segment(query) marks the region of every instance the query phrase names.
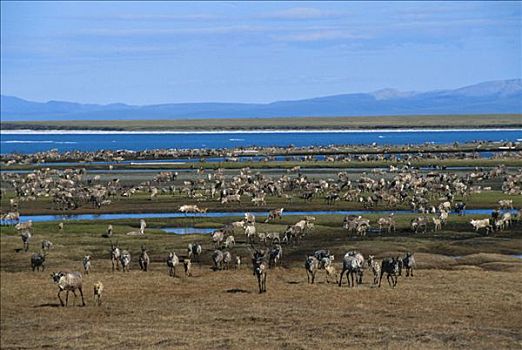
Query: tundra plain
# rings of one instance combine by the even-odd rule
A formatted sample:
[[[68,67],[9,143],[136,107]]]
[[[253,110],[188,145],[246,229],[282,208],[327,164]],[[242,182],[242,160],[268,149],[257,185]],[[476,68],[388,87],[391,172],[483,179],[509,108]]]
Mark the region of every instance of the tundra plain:
[[[490,218],[489,209],[497,208],[500,201],[510,199],[514,218],[522,203],[520,193],[520,152],[518,148],[497,159],[442,159],[434,166],[435,159],[418,159],[426,164],[384,161],[336,162],[305,161],[216,163],[202,161],[175,173],[146,164],[132,172],[128,165],[104,166],[94,173],[89,166],[66,164],[35,164],[19,159],[9,166],[2,166],[2,214],[16,209],[24,223],[34,215],[133,213],[143,216],[147,222],[145,234],[136,236],[125,235],[139,227],[139,219],[100,220],[63,220],[63,229],[59,229],[60,217],[44,222],[34,221],[29,249],[24,253],[20,232],[10,225],[1,226],[0,254],[0,348],[5,349],[101,349],[118,347],[146,349],[324,349],[354,348],[421,349],[459,349],[522,348],[522,258],[522,223],[519,217],[511,226],[491,232],[473,230],[469,220]],[[347,186],[353,190],[366,183],[388,183],[409,175],[419,179],[446,179],[450,176],[469,185],[468,190],[454,194],[447,224],[435,232],[431,222],[426,232],[413,233],[410,222],[421,215],[431,219],[440,214],[444,190],[434,193],[417,188],[427,208],[436,211],[406,213],[411,203],[406,200],[391,204],[381,200],[369,204],[364,201],[375,193],[365,188],[354,198],[339,198],[331,203],[325,200],[331,189],[320,190],[309,200],[302,196],[306,191],[298,186],[284,190],[284,195],[266,194],[266,202],[256,206],[245,193],[240,203],[224,203],[209,194],[212,176],[218,176],[228,185],[246,177],[268,183],[273,180],[296,181],[301,178],[311,185],[342,185],[341,179],[351,180]],[[283,207],[288,211],[308,211],[363,210],[372,227],[363,237],[343,229],[344,215],[328,214],[316,215],[313,228],[296,244],[283,244],[283,264],[268,270],[267,293],[259,294],[250,259],[252,251],[241,228],[234,232],[237,245],[229,251],[242,259],[241,269],[212,271],[211,253],[216,249],[209,234],[176,235],[165,232],[164,228],[202,228],[217,230],[232,222],[242,220],[246,211],[255,213],[257,232],[282,232],[302,219],[304,215],[289,215],[264,223],[268,210]],[[305,257],[319,249],[327,249],[335,256],[334,265],[340,272],[344,253],[353,250],[382,259],[414,252],[417,263],[414,277],[401,276],[396,288],[390,288],[384,276],[381,288],[374,286],[372,273],[366,269],[362,285],[353,288],[325,282],[325,270],[319,270],[315,285],[308,284],[304,264]],[[61,307],[50,274],[59,271],[82,271],[82,259],[86,254],[92,257],[91,273],[83,275],[86,307],[80,307],[80,300],[71,294],[68,307]],[[52,184],[69,183],[72,178],[80,193],[117,183],[118,189],[106,204],[97,206],[86,196],[76,208],[61,208]],[[192,276],[185,276],[182,265],[177,266],[177,277],[169,276],[166,261],[169,252],[174,251],[183,261],[189,243],[200,243],[204,251],[199,261],[192,261]],[[186,204],[196,204],[209,212],[224,211],[230,216],[216,217],[201,212],[197,217],[149,218],[147,212],[173,213]],[[111,242],[131,253],[130,272],[112,271],[110,257]],[[39,251],[42,240],[52,241],[55,247],[47,252],[45,272],[32,272],[31,255]],[[379,231],[376,222],[389,215],[378,210],[395,211],[396,231]],[[149,272],[139,271],[138,258],[142,245],[148,249],[151,264]],[[488,213],[457,215],[453,210],[459,201],[465,201],[468,209],[488,209]],[[99,280],[105,285],[101,306],[94,306],[93,287]],[[38,183],[29,190],[42,195],[16,194],[17,186]],[[109,224],[114,225],[112,238],[103,237]],[[160,171],[170,179],[166,182],[157,181]],[[255,245],[263,250],[269,247],[255,238]],[[129,189],[138,189],[130,196],[123,196]],[[38,177],[47,177],[48,182],[39,182]],[[53,170],[33,171],[48,167]]]
[[[234,253],[243,256],[244,265],[238,270],[212,271],[209,256],[213,248],[208,235],[176,235],[164,233],[159,227],[179,225],[216,226],[231,218],[205,219],[149,220],[150,229],[143,237],[129,237],[124,234],[137,226],[131,219],[115,222],[113,241],[118,241],[119,246],[130,251],[133,257],[130,273],[112,272],[109,252],[110,240],[101,236],[107,222],[68,222],[60,233],[54,223],[36,223],[29,253],[20,252],[21,241],[12,228],[3,228],[1,236],[1,349],[38,348],[104,348],[118,346],[130,348],[231,349],[390,348],[521,348],[522,299],[522,261],[514,255],[522,246],[522,224],[502,234],[488,236],[468,232],[464,219],[453,219],[442,232],[414,235],[407,233],[408,216],[399,218],[398,234],[370,236],[363,240],[348,236],[339,224],[343,216],[320,216],[314,231],[300,245],[285,247],[284,264],[268,271],[268,293],[258,294],[257,283],[249,265],[248,248],[240,235]],[[355,288],[325,282],[324,270],[319,272],[316,284],[308,285],[303,265],[305,255],[318,248],[328,248],[339,257],[351,248],[380,258],[415,250],[418,265],[413,278],[400,277],[397,288],[391,289],[384,279],[381,288],[372,287],[370,272],[366,272],[363,284]],[[75,301],[75,306],[59,307],[57,288],[51,281],[50,272],[61,270],[81,270],[81,259],[86,253],[93,256],[92,272],[84,277],[86,307],[79,307],[79,297]],[[182,267],[178,266],[177,277],[169,277],[165,260],[169,250],[173,250],[183,257],[187,244],[196,241],[204,246],[201,263],[193,263],[193,277],[184,276]],[[37,250],[42,239],[52,240],[56,246],[48,253],[45,272],[32,272],[30,268],[30,252]],[[142,244],[147,246],[152,263],[150,272],[141,272],[136,261]],[[105,288],[102,306],[96,307],[93,302],[92,287],[96,281],[103,281]],[[285,217],[277,226],[295,221],[298,217]]]

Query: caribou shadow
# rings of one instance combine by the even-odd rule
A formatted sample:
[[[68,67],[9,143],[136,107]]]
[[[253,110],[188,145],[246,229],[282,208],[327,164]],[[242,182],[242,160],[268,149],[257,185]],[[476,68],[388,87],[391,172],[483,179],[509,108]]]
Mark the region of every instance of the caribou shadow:
[[[62,306],[58,303],[44,303],[46,304],[42,304],[33,306],[35,308],[52,307],[60,307]]]
[[[251,292],[246,290],[237,288],[232,288],[234,289],[229,289],[225,291],[228,293],[246,293],[250,294]]]

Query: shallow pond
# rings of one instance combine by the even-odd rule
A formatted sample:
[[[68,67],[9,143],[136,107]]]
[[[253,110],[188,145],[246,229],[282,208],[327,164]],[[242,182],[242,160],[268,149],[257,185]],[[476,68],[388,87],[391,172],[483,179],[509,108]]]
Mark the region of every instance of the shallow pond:
[[[183,235],[186,234],[208,234],[213,232],[217,229],[211,228],[204,228],[184,227],[165,227],[160,229],[168,233],[179,234]]]
[[[168,212],[164,213],[126,213],[104,214],[91,214],[69,215],[21,215],[21,222],[29,220],[36,222],[44,222],[66,220],[64,221],[83,220],[107,220],[132,219],[177,218],[198,217],[209,218],[243,216],[244,212],[212,212],[201,214],[185,214],[177,212]],[[362,215],[373,214],[388,215],[392,213],[399,214],[413,214],[416,212],[409,210],[383,210],[379,211],[357,210],[353,210],[343,211],[285,211],[283,216],[292,215],[302,216],[309,215]],[[491,209],[470,209],[466,210],[465,215],[487,215],[491,213]],[[254,214],[262,217],[267,215],[266,211],[254,212]]]

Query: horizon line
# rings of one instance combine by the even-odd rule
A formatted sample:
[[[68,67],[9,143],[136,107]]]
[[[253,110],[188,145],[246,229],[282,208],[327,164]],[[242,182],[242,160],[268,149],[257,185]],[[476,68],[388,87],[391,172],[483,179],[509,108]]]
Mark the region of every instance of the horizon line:
[[[257,105],[267,105],[280,102],[293,102],[305,100],[347,95],[356,94],[374,94],[383,91],[390,90],[403,93],[421,94],[431,92],[451,91],[465,88],[475,86],[480,84],[497,82],[518,81],[522,82],[522,77],[518,77],[516,78],[487,80],[474,83],[453,88],[444,88],[428,90],[401,90],[391,87],[384,87],[376,90],[363,92],[349,92],[326,95],[299,98],[295,99],[278,99],[267,102],[245,102],[223,101],[175,102],[136,104],[125,102],[93,103],[95,102],[80,102],[68,100],[54,99],[50,99],[45,101],[41,101],[26,98],[19,95],[7,94],[0,94],[3,97],[10,97],[20,99],[28,102],[45,104],[53,102],[64,103],[72,103],[86,105],[96,105],[100,106],[123,105],[131,107],[157,106],[175,104],[234,104]]]

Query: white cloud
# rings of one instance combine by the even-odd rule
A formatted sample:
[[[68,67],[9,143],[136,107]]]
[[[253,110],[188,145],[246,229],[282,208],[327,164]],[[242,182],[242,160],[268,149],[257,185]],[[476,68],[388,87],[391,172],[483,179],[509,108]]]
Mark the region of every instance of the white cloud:
[[[321,10],[316,8],[301,7],[297,7],[288,9],[260,15],[260,17],[270,19],[293,20],[303,20],[318,19],[322,19],[341,16],[342,14],[334,12]]]
[[[197,21],[214,20],[222,18],[214,14],[206,13],[197,13],[180,15],[174,14],[141,14],[123,13],[121,14],[91,15],[89,16],[79,16],[69,17],[68,19],[88,20],[90,21],[94,20],[125,21]]]
[[[81,32],[80,34],[113,37],[140,36],[158,36],[165,35],[188,34],[205,34],[209,35],[214,34],[228,34],[235,33],[258,32],[271,32],[278,31],[278,28],[270,26],[248,25],[228,25],[224,26],[195,27],[181,28],[165,28],[143,29],[130,28],[122,29],[108,29],[104,28],[90,29]]]
[[[366,36],[354,34],[352,32],[341,30],[319,30],[317,31],[310,31],[298,33],[294,33],[286,35],[281,35],[273,38],[280,41],[297,42],[308,42],[323,41],[343,39],[362,39],[367,38]]]

